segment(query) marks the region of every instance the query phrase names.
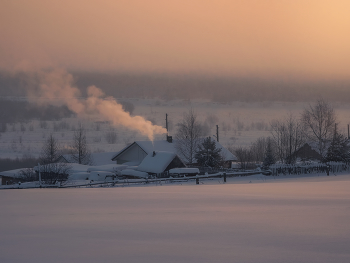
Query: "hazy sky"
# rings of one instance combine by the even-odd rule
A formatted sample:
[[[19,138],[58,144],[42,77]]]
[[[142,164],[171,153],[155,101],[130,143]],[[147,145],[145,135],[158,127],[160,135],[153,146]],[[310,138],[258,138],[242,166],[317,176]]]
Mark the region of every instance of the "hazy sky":
[[[201,0],[98,0],[62,0],[58,1],[36,0],[0,0],[0,68],[9,70],[35,67],[58,66],[70,69],[109,71],[176,72],[199,72],[230,75],[251,74],[274,76],[281,74],[349,78],[350,60],[350,0],[217,0],[213,1]]]

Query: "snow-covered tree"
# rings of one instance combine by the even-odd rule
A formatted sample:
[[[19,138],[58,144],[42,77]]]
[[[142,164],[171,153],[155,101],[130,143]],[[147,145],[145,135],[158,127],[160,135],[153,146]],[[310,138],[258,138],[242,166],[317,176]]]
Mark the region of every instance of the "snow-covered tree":
[[[42,182],[48,184],[54,184],[57,182],[63,182],[67,180],[69,172],[71,168],[70,164],[64,163],[55,163],[61,154],[62,154],[61,147],[57,139],[51,134],[45,142],[42,149],[40,160],[40,167]],[[32,177],[31,170],[22,170],[20,175],[24,178]]]
[[[213,141],[210,137],[206,137],[203,142],[199,145],[197,150],[195,156],[199,165],[207,167],[218,167],[220,166],[222,162],[221,149],[218,149],[214,140]]]
[[[251,148],[247,147],[243,147],[242,146],[238,147],[233,150],[231,150],[232,154],[233,152],[237,158],[237,162],[240,164],[240,168],[243,169],[248,169],[253,166],[251,165],[254,163],[254,159],[253,154]]]
[[[58,141],[53,135],[52,133],[51,133],[48,138],[45,142],[42,149],[40,158],[40,162],[41,164],[45,164],[54,163],[59,157],[62,153],[61,154],[61,149],[60,145]]]
[[[349,152],[350,148],[348,144],[349,142],[348,138],[347,138],[342,134],[340,134],[337,130],[337,128],[335,128],[333,138],[329,147],[326,154],[325,161],[326,162],[332,161],[339,162],[349,162],[350,160],[350,156]]]
[[[292,158],[292,154],[305,143],[304,133],[305,135],[304,127],[306,126],[299,120],[290,113],[287,117],[281,120],[276,120],[271,123],[271,131],[272,137],[274,141],[274,145],[276,150],[276,157],[281,161],[287,163],[292,163],[296,160]]]
[[[197,116],[192,108],[188,113],[184,115],[182,122],[178,124],[178,127],[176,135],[176,144],[175,146],[179,155],[184,159],[186,163],[191,164],[194,162],[195,156],[196,151],[201,141],[202,127],[200,123],[197,118]]]
[[[272,141],[269,137],[267,140],[267,144],[266,148],[265,157],[263,164],[263,169],[268,169],[271,165],[275,163],[274,153],[273,152]]]

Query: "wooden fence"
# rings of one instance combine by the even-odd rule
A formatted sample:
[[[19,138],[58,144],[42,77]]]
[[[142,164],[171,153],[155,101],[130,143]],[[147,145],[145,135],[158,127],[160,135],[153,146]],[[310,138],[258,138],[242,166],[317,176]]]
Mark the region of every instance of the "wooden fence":
[[[339,162],[330,162],[328,163],[315,163],[305,164],[301,165],[301,164],[290,165],[284,164],[275,164],[271,166],[270,167],[273,176],[285,175],[300,174],[322,173],[333,174],[343,172],[349,172],[350,170],[350,165],[345,163]]]

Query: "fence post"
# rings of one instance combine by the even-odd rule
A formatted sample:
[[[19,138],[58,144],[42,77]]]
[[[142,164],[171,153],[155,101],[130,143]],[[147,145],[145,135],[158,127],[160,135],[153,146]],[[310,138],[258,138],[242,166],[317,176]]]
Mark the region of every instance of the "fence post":
[[[226,172],[222,173],[224,174],[224,183],[226,183]]]
[[[199,178],[197,176],[196,180],[196,184],[199,184]]]

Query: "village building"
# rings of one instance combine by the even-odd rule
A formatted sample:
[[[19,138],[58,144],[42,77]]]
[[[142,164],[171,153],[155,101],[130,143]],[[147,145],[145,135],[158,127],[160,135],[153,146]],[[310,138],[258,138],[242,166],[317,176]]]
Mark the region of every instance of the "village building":
[[[123,149],[111,159],[118,164],[125,164],[137,166],[149,155],[153,153],[153,151],[169,152],[177,155],[176,140],[157,140],[153,141],[136,141]],[[226,167],[231,167],[231,163],[237,161],[237,158],[228,150],[219,143],[220,142],[215,141],[216,143],[216,148],[221,149],[221,153],[223,157],[224,161]],[[181,156],[178,157],[182,160]]]
[[[158,152],[154,151],[153,152],[145,157],[137,168],[136,170],[144,172],[146,172],[151,175],[153,175],[159,177],[166,175],[168,175],[168,171],[171,169],[176,168],[181,168],[186,167],[186,166],[179,157],[175,153],[171,152],[157,151]]]
[[[297,150],[291,155],[291,159],[293,160],[308,161],[322,161],[322,155],[317,152],[309,143],[305,143],[304,145]]]
[[[20,178],[19,178],[21,170],[24,170],[22,169],[14,169],[16,170],[12,170],[0,172],[0,185],[8,185],[15,184],[19,182],[20,182]]]

